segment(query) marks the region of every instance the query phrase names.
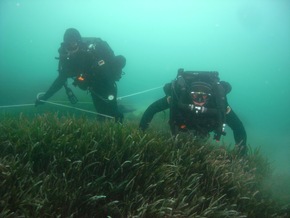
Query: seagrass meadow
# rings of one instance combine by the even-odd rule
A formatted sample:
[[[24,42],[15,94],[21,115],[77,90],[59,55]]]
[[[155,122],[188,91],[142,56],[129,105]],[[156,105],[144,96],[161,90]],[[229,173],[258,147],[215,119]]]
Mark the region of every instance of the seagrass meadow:
[[[282,187],[273,189],[271,180],[272,172],[269,162],[256,150],[250,150],[248,157],[241,158],[226,145],[222,146],[217,146],[208,141],[198,141],[189,135],[181,135],[174,137],[154,129],[143,132],[138,130],[137,124],[134,120],[121,124],[111,122],[99,123],[84,116],[64,115],[56,113],[49,113],[32,116],[19,115],[15,116],[1,116],[0,136],[0,217],[182,217],[289,217],[289,199],[282,199],[277,197],[277,193],[283,193]]]

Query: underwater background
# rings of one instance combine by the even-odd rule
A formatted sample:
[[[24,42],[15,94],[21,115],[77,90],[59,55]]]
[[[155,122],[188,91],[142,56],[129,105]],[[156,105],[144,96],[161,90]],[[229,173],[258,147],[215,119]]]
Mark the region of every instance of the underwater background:
[[[15,117],[24,109],[37,113],[39,109],[33,106],[37,94],[46,91],[58,74],[56,57],[65,29],[72,27],[77,28],[83,37],[99,37],[108,42],[116,54],[123,54],[127,59],[125,74],[118,84],[120,103],[134,108],[141,113],[154,101],[165,95],[161,87],[175,78],[178,69],[193,70],[218,71],[221,79],[230,82],[233,88],[227,100],[243,122],[248,133],[248,144],[254,148],[261,147],[262,152],[269,158],[277,172],[290,175],[290,103],[289,99],[290,91],[290,0],[284,0],[166,0],[108,0],[104,1],[80,0],[45,1],[41,0],[0,0],[0,116],[10,111],[15,113]],[[73,88],[80,101],[90,101],[90,97],[87,93]],[[49,100],[53,101],[67,99],[62,89]],[[235,143],[228,127],[225,142]]]

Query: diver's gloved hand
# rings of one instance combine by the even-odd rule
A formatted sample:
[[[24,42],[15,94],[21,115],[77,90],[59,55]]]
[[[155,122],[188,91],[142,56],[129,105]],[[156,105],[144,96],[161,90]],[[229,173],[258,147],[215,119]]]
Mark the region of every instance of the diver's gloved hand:
[[[117,123],[121,123],[122,125],[124,117],[123,113],[119,112],[118,111],[117,116],[115,116],[115,122]]]
[[[238,156],[243,157],[247,156],[247,153],[248,149],[246,145],[236,145],[235,148],[236,153],[237,151]]]
[[[148,123],[145,124],[141,122],[139,125],[139,129],[143,131],[146,131],[148,129],[149,125]]]
[[[38,96],[36,99],[35,103],[35,107],[36,107],[45,103],[43,100],[44,100],[43,95],[42,96]]]

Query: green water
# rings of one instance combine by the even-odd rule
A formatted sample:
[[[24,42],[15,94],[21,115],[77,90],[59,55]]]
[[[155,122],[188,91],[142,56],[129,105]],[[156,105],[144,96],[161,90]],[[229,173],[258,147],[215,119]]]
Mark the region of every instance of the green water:
[[[289,95],[290,91],[290,0],[148,0],[108,0],[104,1],[74,0],[51,1],[33,0],[1,0],[0,5],[0,106],[20,104],[33,104],[38,92],[45,92],[57,75],[57,61],[53,58],[58,55],[57,51],[66,28],[75,27],[81,32],[82,36],[93,36],[100,37],[108,42],[116,53],[127,57],[126,74],[119,83],[119,96],[124,96],[161,86],[175,77],[178,68],[189,70],[218,70],[222,79],[232,83],[233,89],[228,97],[230,104],[242,120],[248,133],[248,143],[253,147],[261,147],[262,151],[269,157],[279,172],[290,173],[290,119],[288,113],[290,109]],[[153,101],[163,96],[162,88],[127,98],[123,100],[142,112]],[[76,90],[80,101],[91,101],[86,94]],[[54,96],[52,100],[62,99],[64,95],[63,90]],[[231,133],[226,139],[233,144]],[[31,106],[31,110],[38,110]]]

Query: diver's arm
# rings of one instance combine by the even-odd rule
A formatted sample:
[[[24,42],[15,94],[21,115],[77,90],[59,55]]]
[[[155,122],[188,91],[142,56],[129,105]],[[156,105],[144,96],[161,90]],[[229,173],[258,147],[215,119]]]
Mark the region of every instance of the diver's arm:
[[[233,132],[236,145],[241,148],[243,147],[246,153],[247,140],[247,136],[246,131],[243,124],[239,118],[233,110],[231,109],[229,113],[226,114],[226,121],[227,125],[231,128]]]
[[[162,111],[167,109],[169,108],[168,97],[169,96],[166,96],[152,103],[145,111],[141,119],[139,126],[140,129],[145,130],[147,129],[155,114]]]
[[[43,96],[42,95],[40,100],[46,100],[50,98],[52,96],[58,91],[59,91],[66,82],[67,81],[67,77],[60,74],[59,75],[55,80],[48,90],[47,91]]]

